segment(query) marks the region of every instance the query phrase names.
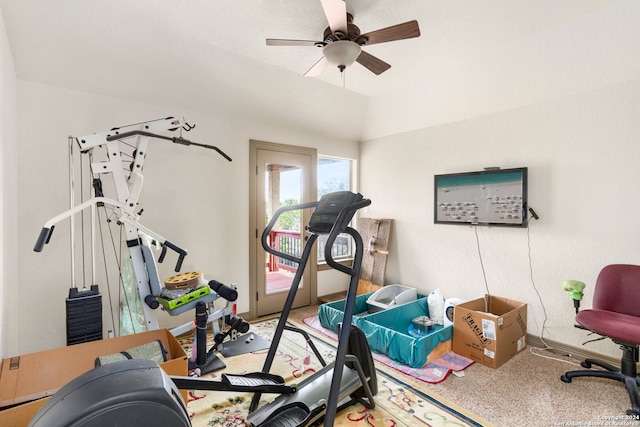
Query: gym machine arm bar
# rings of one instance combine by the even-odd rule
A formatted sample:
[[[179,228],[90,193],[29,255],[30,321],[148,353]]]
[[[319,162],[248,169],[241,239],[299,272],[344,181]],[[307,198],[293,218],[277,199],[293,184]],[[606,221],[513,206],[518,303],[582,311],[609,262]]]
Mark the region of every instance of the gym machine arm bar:
[[[138,130],[133,130],[135,131],[126,132],[119,134],[109,136],[105,139],[108,141],[112,141],[126,138],[137,135],[144,136],[152,137],[160,139],[168,140],[178,144],[187,145],[187,146],[192,145],[204,148],[213,149],[226,159],[231,162],[232,160],[229,156],[217,147],[193,142],[188,140],[181,137],[169,137],[152,133],[150,132]]]
[[[102,197],[94,197],[52,218],[46,222],[40,233],[34,248],[34,252],[41,252],[45,244],[49,243],[55,224],[78,213],[83,210],[94,205],[99,206],[104,205],[119,209],[122,213],[118,221],[125,223],[148,235],[158,242],[162,247],[162,252],[158,262],[161,262],[166,254],[167,247],[175,251],[179,256],[175,269],[176,272],[180,271],[182,263],[186,255],[188,254],[186,250],[179,247],[148,228],[141,225],[135,216],[132,219],[132,213],[128,211],[127,205],[113,199]]]

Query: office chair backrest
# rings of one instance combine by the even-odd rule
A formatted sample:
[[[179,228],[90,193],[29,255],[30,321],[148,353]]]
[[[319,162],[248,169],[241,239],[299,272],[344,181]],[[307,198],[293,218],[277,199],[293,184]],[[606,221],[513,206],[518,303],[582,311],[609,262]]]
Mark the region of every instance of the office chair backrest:
[[[640,317],[640,266],[624,264],[613,264],[607,266],[602,269],[597,279],[592,305],[594,309],[606,310]]]

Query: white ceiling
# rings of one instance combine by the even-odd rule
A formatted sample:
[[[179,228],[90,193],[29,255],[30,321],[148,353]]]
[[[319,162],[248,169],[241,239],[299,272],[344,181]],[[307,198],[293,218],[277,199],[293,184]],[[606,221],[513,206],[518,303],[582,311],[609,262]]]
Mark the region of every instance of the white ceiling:
[[[357,63],[347,69],[344,75],[328,67],[318,79],[302,76],[322,55],[319,47],[266,46],[265,38],[320,40],[327,23],[319,0],[0,0],[18,79],[173,107],[228,113],[319,132],[337,138],[363,140],[476,116],[635,78],[640,75],[640,1],[627,0],[347,0],[347,8],[363,33],[416,19],[422,32],[419,38],[368,46],[363,49],[393,66],[378,77]]]

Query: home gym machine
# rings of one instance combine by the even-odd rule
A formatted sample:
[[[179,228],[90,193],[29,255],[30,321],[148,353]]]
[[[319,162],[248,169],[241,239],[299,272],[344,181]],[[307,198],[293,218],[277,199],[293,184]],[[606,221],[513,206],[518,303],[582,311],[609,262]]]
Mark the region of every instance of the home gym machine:
[[[74,225],[73,220],[75,215],[90,209],[91,217],[91,242],[93,247],[96,209],[103,209],[107,214],[107,223],[118,224],[124,231],[145,323],[142,330],[154,330],[159,328],[157,315],[159,306],[173,317],[195,308],[197,318],[211,324],[217,341],[226,337],[218,327],[218,320],[232,327],[226,333],[237,329],[245,333],[250,325],[235,315],[233,302],[237,299],[237,290],[214,280],[207,282],[201,277],[196,289],[177,298],[164,298],[155,258],[150,246],[158,246],[162,249],[157,262],[163,262],[169,248],[179,255],[174,270],[179,273],[187,251],[141,224],[138,202],[143,184],[143,168],[151,139],[167,140],[182,145],[212,149],[229,161],[233,160],[218,147],[192,142],[182,137],[182,131],[189,132],[196,126],[188,124],[183,118],[170,117],[151,121],[114,128],[108,131],[74,138],[70,136],[70,169],[72,169],[74,145],[78,147],[81,154],[89,157],[92,176],[92,197],[75,206],[73,200],[73,173],[70,178],[72,200],[70,209],[48,220],[42,229],[33,250],[39,253],[50,240],[56,224],[67,219],[71,219],[71,231],[73,240]],[[211,351],[207,352],[201,347],[206,341],[206,331],[203,339],[198,340],[198,360],[192,363],[192,367],[198,367],[203,373],[224,367]],[[174,336],[194,329],[193,321],[170,330]],[[212,303],[220,297],[227,299],[226,305],[216,311]],[[106,187],[115,189],[116,198],[105,197]],[[112,184],[103,186],[103,176],[112,176]],[[166,133],[180,130],[180,136],[167,136]],[[197,331],[202,331],[202,327],[198,326]]]
[[[262,245],[267,252],[298,263],[298,268],[284,306],[262,372],[240,375],[222,375],[221,379],[182,377],[168,377],[154,362],[147,360],[126,360],[99,367],[77,378],[65,386],[46,403],[31,421],[30,427],[87,426],[111,426],[116,419],[119,426],[153,425],[158,426],[191,426],[185,404],[179,396],[178,389],[191,389],[254,393],[247,421],[254,427],[301,427],[315,424],[324,418],[324,427],[332,426],[339,409],[358,401],[368,408],[375,408],[374,396],[377,392],[377,377],[370,350],[364,334],[352,324],[364,244],[359,233],[348,225],[357,210],[371,203],[361,195],[342,191],[322,196],[321,201],[280,208],[271,219],[262,236]],[[319,357],[324,366],[297,385],[286,385],[281,377],[269,373],[284,330],[302,331],[286,324],[305,267],[318,236],[328,234],[324,255],[329,266],[350,276],[335,360],[328,365]],[[287,211],[315,208],[307,228],[309,234],[300,257],[272,249],[268,241],[269,234],[281,214]],[[333,260],[331,248],[340,233],[350,234],[355,244],[354,259],[350,268]],[[271,402],[257,408],[262,393],[281,394]]]

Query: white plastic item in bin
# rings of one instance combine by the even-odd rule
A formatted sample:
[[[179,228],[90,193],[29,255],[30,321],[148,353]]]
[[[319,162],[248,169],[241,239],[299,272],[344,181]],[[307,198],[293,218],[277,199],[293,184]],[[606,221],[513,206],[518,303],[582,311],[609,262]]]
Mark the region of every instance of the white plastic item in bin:
[[[404,304],[417,300],[417,293],[416,289],[396,284],[392,285],[387,285],[373,293],[367,300],[367,305],[369,313],[373,313]]]
[[[444,305],[445,301],[439,289],[439,288],[430,293],[427,298],[429,314],[429,316],[436,324],[440,325],[444,325]]]

